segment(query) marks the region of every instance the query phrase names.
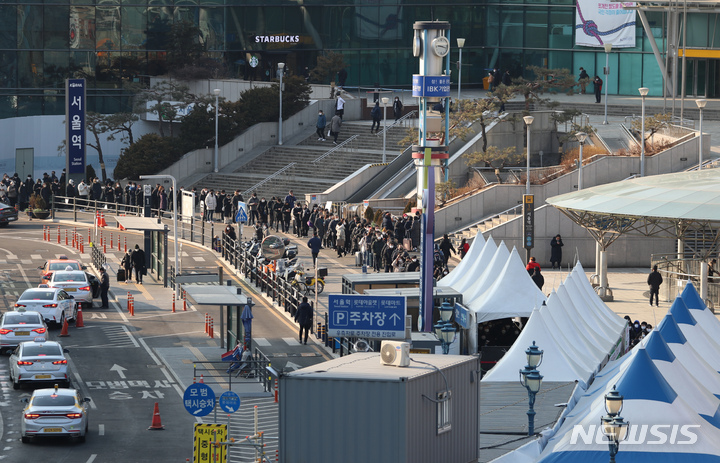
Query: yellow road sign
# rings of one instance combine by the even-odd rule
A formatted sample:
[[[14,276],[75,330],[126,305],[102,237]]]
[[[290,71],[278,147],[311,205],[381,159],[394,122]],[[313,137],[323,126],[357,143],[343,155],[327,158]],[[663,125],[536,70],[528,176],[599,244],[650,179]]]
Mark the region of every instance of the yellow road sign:
[[[227,424],[204,424],[196,423],[194,426],[194,463],[227,463],[227,445],[213,444],[213,442],[227,442]]]

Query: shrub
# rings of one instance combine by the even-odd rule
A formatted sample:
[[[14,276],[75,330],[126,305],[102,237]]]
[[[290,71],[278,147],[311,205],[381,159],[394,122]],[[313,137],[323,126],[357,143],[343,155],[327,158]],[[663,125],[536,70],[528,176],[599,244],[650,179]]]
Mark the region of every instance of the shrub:
[[[40,194],[33,193],[29,199],[29,209],[34,211],[47,210],[47,204]]]
[[[161,137],[155,134],[147,134],[139,139],[127,149],[121,155],[115,168],[113,176],[118,179],[129,179],[138,180],[140,175],[154,174],[175,162],[184,154],[184,148],[179,140],[166,137]]]
[[[374,219],[374,212],[372,207],[368,206],[365,210],[363,215],[366,220],[370,223],[372,223]]]

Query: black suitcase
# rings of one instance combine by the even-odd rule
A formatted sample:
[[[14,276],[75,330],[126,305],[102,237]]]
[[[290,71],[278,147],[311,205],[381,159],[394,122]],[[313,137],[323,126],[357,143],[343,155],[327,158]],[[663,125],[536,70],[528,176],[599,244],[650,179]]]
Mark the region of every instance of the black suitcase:
[[[121,269],[123,268],[117,270],[117,281],[120,282],[125,282],[126,280],[126,276],[125,269]]]
[[[363,263],[363,257],[362,253],[358,251],[358,252],[355,253],[355,266],[357,267],[361,267]]]

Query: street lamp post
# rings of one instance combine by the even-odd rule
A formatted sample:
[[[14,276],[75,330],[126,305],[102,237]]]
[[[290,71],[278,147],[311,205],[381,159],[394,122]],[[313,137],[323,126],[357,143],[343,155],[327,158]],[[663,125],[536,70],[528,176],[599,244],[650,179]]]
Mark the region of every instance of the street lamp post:
[[[443,354],[448,355],[450,346],[454,341],[456,336],[456,328],[450,320],[454,310],[452,305],[447,302],[443,302],[439,310],[441,319],[433,326],[435,335],[440,342],[442,347]]]
[[[215,96],[215,135],[214,158],[214,171],[216,174],[219,170],[218,145],[218,115],[219,95],[222,90],[215,88],[213,92]]]
[[[607,414],[601,418],[601,425],[603,433],[608,439],[610,458],[610,463],[615,463],[615,457],[618,452],[620,442],[626,439],[629,426],[629,422],[626,422],[620,415],[623,405],[623,396],[619,394],[614,385],[612,391],[605,395],[605,407]]]
[[[604,119],[603,124],[606,125],[608,124],[607,116],[608,98],[608,82],[610,70],[609,69],[609,54],[612,48],[612,43],[605,43],[604,48],[606,55],[605,78],[605,83],[604,81],[605,89],[605,100],[604,115]]]
[[[526,194],[530,195],[530,127],[534,120],[534,116],[524,116],[523,119],[526,124],[527,128],[527,157],[526,178]]]
[[[698,170],[701,170],[703,166],[703,141],[702,137],[703,133],[703,110],[707,103],[707,99],[699,99],[695,101],[699,109],[699,130],[700,134],[699,143],[699,159]]]
[[[642,99],[641,108],[641,135],[640,139],[641,145],[640,170],[640,176],[643,177],[645,176],[645,98],[649,92],[649,88],[642,87],[638,89]]]
[[[383,106],[383,147],[382,162],[386,164],[386,132],[387,128],[386,121],[386,113],[387,105],[389,101],[389,97],[382,97],[381,99]]]
[[[585,142],[587,138],[587,133],[583,132],[577,132],[576,136],[579,143],[579,153],[578,176],[578,191],[582,190],[583,186],[583,177],[582,173],[583,163],[583,149]]]
[[[278,145],[283,145],[282,138],[282,131],[283,127],[282,114],[282,104],[283,82],[283,78],[285,63],[280,62],[278,63],[279,77],[279,116],[278,139]]]
[[[179,270],[178,259],[178,246],[177,223],[177,195],[176,180],[173,175],[159,174],[157,175],[141,175],[139,180],[152,179],[170,179],[172,183],[173,195],[173,206],[172,210],[173,226],[174,256],[174,265],[175,263],[174,272],[176,277]],[[175,294],[180,296],[179,287],[179,283],[175,277]]]
[[[543,377],[536,368],[542,363],[543,355],[543,351],[539,349],[533,340],[533,344],[525,351],[527,360],[527,364],[524,369],[519,370],[520,376],[520,384],[527,389],[529,398],[529,408],[527,412],[528,418],[528,435],[531,436],[534,434],[534,417],[536,413],[534,410],[535,397],[541,386]]]
[[[462,52],[465,42],[465,38],[457,38],[457,42],[459,50],[458,73],[458,91],[457,100],[459,105],[461,93],[461,86],[462,64]]]

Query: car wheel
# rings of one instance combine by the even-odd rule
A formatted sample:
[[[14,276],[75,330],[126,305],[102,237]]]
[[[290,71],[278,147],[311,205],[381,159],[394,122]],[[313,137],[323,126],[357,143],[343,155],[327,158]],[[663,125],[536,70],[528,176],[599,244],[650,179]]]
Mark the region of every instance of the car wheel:
[[[27,436],[22,436],[21,438],[21,442],[25,444],[31,443],[31,438]]]
[[[18,390],[20,387],[20,383],[18,382],[11,376],[12,386],[14,390]]]
[[[61,318],[59,322],[59,326],[61,329],[64,325],[65,321],[65,316],[64,311],[61,315]]]
[[[77,321],[77,315],[78,311],[77,304],[73,304],[72,313],[72,321],[75,322]]]

